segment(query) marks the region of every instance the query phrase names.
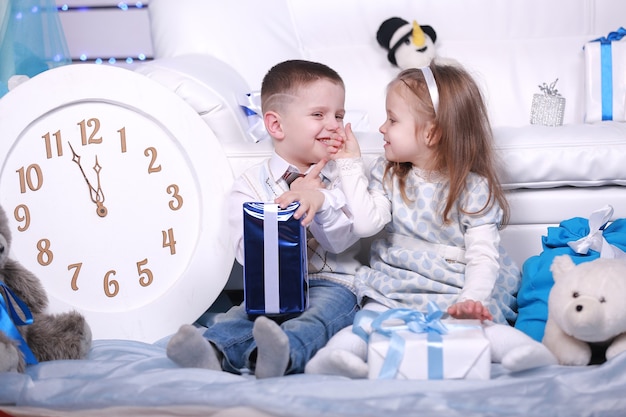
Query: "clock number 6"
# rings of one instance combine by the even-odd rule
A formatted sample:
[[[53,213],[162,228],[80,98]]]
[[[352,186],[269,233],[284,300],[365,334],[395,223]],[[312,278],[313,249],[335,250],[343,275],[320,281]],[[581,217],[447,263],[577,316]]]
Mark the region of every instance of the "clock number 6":
[[[118,294],[119,290],[119,285],[118,281],[109,278],[111,275],[115,276],[116,272],[115,270],[110,270],[105,274],[104,281],[104,291],[106,296],[111,298],[114,297]],[[113,287],[113,291],[110,290],[111,287]]]

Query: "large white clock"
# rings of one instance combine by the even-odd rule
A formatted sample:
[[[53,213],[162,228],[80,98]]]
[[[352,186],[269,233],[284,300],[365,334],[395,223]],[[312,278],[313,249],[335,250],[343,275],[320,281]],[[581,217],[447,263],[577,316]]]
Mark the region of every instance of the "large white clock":
[[[218,141],[210,129],[184,101],[171,91],[142,75],[120,68],[86,64],[66,66],[47,71],[20,85],[0,100],[0,203],[9,216],[13,233],[11,255],[40,278],[49,296],[51,312],[76,309],[86,316],[96,339],[119,338],[152,342],[175,332],[181,324],[193,322],[212,304],[226,283],[234,257],[227,226],[225,198],[232,183],[231,169]]]

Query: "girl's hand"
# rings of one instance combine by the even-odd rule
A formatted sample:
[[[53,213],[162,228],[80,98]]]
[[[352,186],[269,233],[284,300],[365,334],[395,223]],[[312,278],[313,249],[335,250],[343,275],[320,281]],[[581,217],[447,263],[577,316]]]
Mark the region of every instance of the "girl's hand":
[[[480,302],[472,300],[467,300],[457,303],[449,307],[447,311],[453,318],[462,319],[478,319],[482,321],[489,320],[493,320],[493,318],[487,307]]]
[[[345,129],[341,129],[340,133],[343,137],[343,141],[342,146],[336,148],[336,152],[333,151],[332,147],[329,151],[332,159],[349,158],[359,158],[361,155],[360,147],[358,141],[355,136],[351,128],[351,124],[347,122]]]

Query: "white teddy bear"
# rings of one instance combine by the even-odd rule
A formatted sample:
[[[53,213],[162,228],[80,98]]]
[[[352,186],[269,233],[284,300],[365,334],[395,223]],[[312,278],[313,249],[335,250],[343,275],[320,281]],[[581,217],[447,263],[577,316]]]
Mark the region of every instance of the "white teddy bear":
[[[589,365],[592,355],[591,343],[608,346],[605,354],[607,361],[626,350],[626,307],[623,302],[626,295],[626,260],[618,259],[600,258],[576,265],[569,256],[563,255],[555,258],[551,266],[554,282],[548,301],[548,317],[542,342],[557,358],[561,365]]]

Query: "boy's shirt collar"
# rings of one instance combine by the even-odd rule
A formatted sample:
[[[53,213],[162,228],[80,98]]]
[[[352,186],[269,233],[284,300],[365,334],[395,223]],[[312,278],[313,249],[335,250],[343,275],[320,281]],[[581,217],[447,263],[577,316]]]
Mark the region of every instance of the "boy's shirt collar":
[[[270,157],[269,165],[271,173],[273,178],[276,183],[281,180],[282,177],[288,170],[296,172],[300,172],[297,168],[289,163],[285,160],[279,155],[274,151],[271,158]],[[323,177],[328,178],[332,178],[331,172],[332,172],[330,161],[326,165],[322,170]],[[309,168],[304,174],[306,174],[311,168],[310,166]]]

